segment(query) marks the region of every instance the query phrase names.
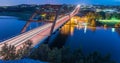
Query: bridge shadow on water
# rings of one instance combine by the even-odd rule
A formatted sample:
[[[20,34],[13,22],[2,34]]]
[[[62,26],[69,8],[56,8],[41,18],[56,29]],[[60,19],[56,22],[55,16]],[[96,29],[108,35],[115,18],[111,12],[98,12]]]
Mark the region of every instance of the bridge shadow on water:
[[[52,40],[50,44],[49,42],[49,45],[52,49],[53,47],[62,48],[63,47],[67,39],[68,35],[63,35],[60,33],[58,32],[60,31],[57,31],[58,33],[54,40],[53,41]]]
[[[49,42],[49,46],[50,48],[54,48],[55,47],[60,48],[64,47],[65,43],[67,40],[67,39],[73,32],[74,27],[73,26],[71,23],[73,21],[68,21],[65,25],[61,27],[54,33],[53,34],[51,37],[51,40]]]

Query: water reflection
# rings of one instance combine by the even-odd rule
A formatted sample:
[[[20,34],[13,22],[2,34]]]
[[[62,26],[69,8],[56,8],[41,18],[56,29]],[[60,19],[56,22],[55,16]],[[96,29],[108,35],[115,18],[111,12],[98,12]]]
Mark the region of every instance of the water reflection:
[[[76,22],[76,20],[74,21],[74,19],[71,20],[71,21],[68,22],[67,24],[61,28],[59,35],[57,36],[57,39],[55,39],[55,41],[52,44],[55,44],[53,46],[56,46],[56,47],[59,46],[60,47],[64,46],[64,47],[70,47],[73,50],[77,48],[82,48],[85,54],[88,54],[94,51],[97,51],[100,52],[102,55],[105,55],[109,53],[111,54],[112,57],[112,60],[114,60],[117,61],[118,63],[120,63],[120,60],[119,59],[120,59],[120,45],[119,45],[120,44],[120,28],[111,28],[106,26],[90,26],[90,25],[86,24],[86,22],[78,20],[78,21]],[[62,42],[62,45],[61,45]],[[56,46],[57,43],[57,46]],[[58,37],[60,37],[58,38]]]
[[[120,37],[120,28],[116,28],[115,30],[118,34]]]
[[[68,34],[73,35],[74,33],[75,28],[79,30],[84,29],[84,34],[86,34],[88,29],[94,32],[95,32],[97,27],[88,26],[87,23],[83,22],[82,23],[80,22],[81,23],[77,22],[79,24],[76,24],[71,21],[70,23],[70,21],[62,27],[60,33],[63,34]],[[76,22],[76,21],[75,20],[75,22]],[[71,22],[72,22],[72,23],[71,24]]]
[[[112,32],[115,32],[115,28],[111,28]]]

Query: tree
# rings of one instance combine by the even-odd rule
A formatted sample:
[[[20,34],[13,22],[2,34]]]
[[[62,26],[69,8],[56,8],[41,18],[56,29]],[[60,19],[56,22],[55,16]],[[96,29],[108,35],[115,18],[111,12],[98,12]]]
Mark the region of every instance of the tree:
[[[44,61],[46,61],[52,63],[114,63],[114,62],[110,60],[110,54],[106,55],[107,56],[102,56],[99,52],[95,52],[91,53],[88,55],[84,55],[81,49],[77,49],[73,51],[69,50],[71,49],[67,47],[63,47],[59,49],[57,48],[53,48],[51,49],[47,46],[49,45],[43,44],[38,48],[41,48],[31,54],[34,54],[29,58],[38,59]],[[44,50],[43,47],[44,48],[47,48],[45,52]],[[45,58],[40,58],[42,57],[47,57]],[[42,52],[44,51],[44,53]],[[42,55],[44,56],[41,56]]]
[[[16,55],[15,51],[16,53],[16,48],[14,46],[10,45],[8,46],[7,44],[3,44],[5,45],[1,48],[2,50],[0,52],[0,57],[1,55],[2,59],[7,60],[12,60],[16,59]]]
[[[5,43],[1,49],[0,54],[0,58],[1,56],[3,60],[13,60],[20,59],[24,57],[27,57],[30,53],[30,52],[32,49],[32,42],[28,40],[29,41],[25,42],[25,43],[22,48],[21,46],[20,49],[17,50],[15,46],[13,45],[9,45]]]
[[[92,26],[96,26],[96,21],[100,20],[98,19],[102,19],[102,18],[100,14],[95,12],[88,12],[90,13],[86,14],[87,20],[88,18],[87,23],[88,23]]]

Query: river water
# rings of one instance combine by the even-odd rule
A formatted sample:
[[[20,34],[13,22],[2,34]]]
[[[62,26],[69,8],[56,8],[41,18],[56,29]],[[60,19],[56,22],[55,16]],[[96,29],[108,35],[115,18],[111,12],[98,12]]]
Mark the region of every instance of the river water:
[[[79,25],[73,25],[67,24],[63,26],[56,37],[56,38],[51,44],[52,47],[61,47],[65,46],[66,47],[70,47],[70,49],[74,50],[80,48],[83,50],[84,54],[88,55],[88,54],[93,52],[96,51],[102,54],[103,56],[109,54],[111,55],[111,59],[117,62],[118,63],[120,63],[120,29],[118,28],[114,28],[98,27],[94,27]]]
[[[68,47],[68,45],[71,49],[82,48],[84,53],[87,54],[94,51],[98,51],[102,54],[104,55],[110,53],[112,58],[110,58],[114,60],[119,63],[120,63],[120,30],[118,27],[117,29],[113,28],[96,27],[92,27],[80,25],[73,25],[67,24],[63,26],[60,30],[58,34],[52,44],[52,46],[55,46],[60,47],[64,46]],[[17,35],[19,35],[22,29],[26,22],[27,21],[20,20],[16,17],[4,16],[0,16],[0,40],[2,41]],[[39,22],[38,24],[34,22],[33,21],[29,27],[28,27],[27,31],[36,27],[40,26]]]
[[[15,36],[20,34],[20,33],[26,22],[27,21],[21,20],[20,21],[17,17],[9,16],[0,16],[0,42]],[[32,22],[31,23],[29,27],[28,27],[26,31],[30,30],[37,27],[41,25],[40,23]]]

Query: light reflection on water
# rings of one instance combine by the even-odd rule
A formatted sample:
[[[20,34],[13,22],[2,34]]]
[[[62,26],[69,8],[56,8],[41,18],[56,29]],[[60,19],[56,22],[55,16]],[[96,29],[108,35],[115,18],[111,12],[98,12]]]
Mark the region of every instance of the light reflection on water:
[[[85,54],[90,53],[88,52],[98,51],[102,53],[103,54],[111,53],[110,54],[112,55],[112,59],[117,60],[115,61],[119,61],[117,62],[120,63],[120,29],[118,28],[114,28],[98,27],[91,27],[84,24],[86,23],[82,22],[75,25],[77,23],[71,23],[73,24],[68,23],[62,27],[59,34],[56,38],[58,38],[54,41],[53,45],[61,47],[64,46],[68,47],[69,45],[73,50],[80,47],[83,49],[83,50]],[[21,21],[17,19],[0,19],[0,40],[4,38],[7,38],[13,35],[15,35],[19,34],[22,28],[26,22],[25,21]],[[31,23],[31,24],[28,30],[32,29],[30,28],[34,28],[36,27],[36,23]],[[37,26],[39,26],[38,23]]]
[[[111,28],[112,32],[115,32],[115,28]]]
[[[77,48],[82,48],[84,53],[87,54],[91,53],[89,52],[97,51],[101,53],[103,55],[105,55],[109,53],[111,54],[111,58],[119,63],[120,63],[120,28],[114,28],[98,27],[93,27],[81,24],[77,25],[71,24],[71,25],[67,23],[66,25],[61,28],[60,33],[57,37],[57,39],[52,43],[54,47],[55,45],[58,46],[58,45],[62,47],[62,46],[69,47],[73,50]],[[63,42],[65,43],[61,45],[61,41],[60,40],[65,41]],[[63,40],[62,36],[66,36],[64,38],[64,40]],[[60,37],[62,38],[59,38]]]

